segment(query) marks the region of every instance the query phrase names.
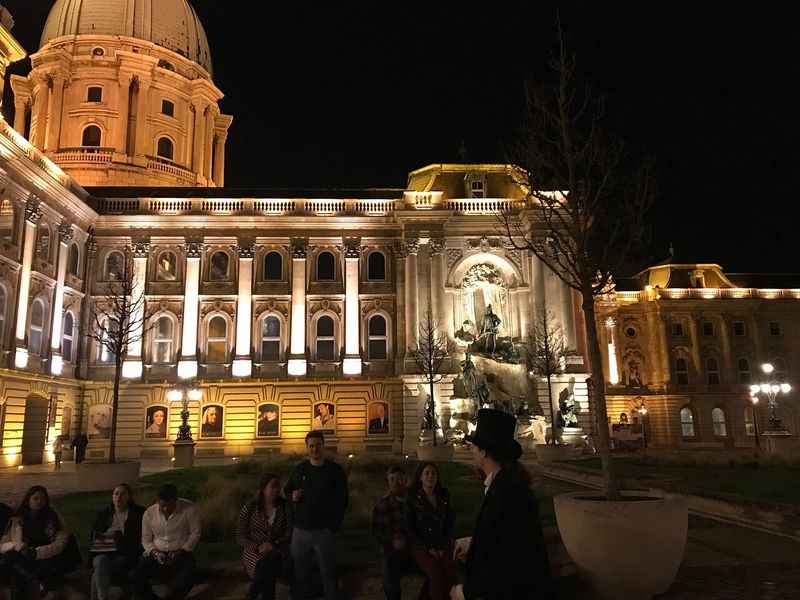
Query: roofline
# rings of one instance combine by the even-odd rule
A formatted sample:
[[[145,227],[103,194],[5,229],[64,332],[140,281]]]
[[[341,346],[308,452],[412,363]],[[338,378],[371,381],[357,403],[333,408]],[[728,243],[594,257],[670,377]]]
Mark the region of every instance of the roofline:
[[[403,188],[230,188],[169,187],[87,187],[86,189],[92,198],[224,198],[284,199],[288,198],[305,199],[325,199],[329,198],[352,199],[388,199],[402,197],[407,190]]]
[[[24,48],[13,35],[4,25],[0,25],[0,43],[8,52],[8,64],[14,63],[23,59],[27,56],[27,52]]]
[[[696,269],[701,268],[717,268],[725,275],[724,271],[720,265],[716,263],[667,263],[665,264],[655,265],[646,268],[635,274],[633,277],[638,277],[652,270],[670,267],[671,268],[692,268]]]
[[[474,170],[504,172],[514,169],[520,169],[516,166],[508,163],[435,163],[420,168],[410,172],[408,177],[424,174],[430,171],[438,171],[443,173],[448,172],[460,172]]]

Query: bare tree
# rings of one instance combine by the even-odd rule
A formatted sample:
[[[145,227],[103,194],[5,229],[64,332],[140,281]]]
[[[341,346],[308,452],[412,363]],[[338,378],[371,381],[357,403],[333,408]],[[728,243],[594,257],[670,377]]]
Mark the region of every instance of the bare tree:
[[[632,158],[623,143],[603,130],[604,102],[588,85],[579,84],[574,53],[568,52],[559,27],[559,47],[552,63],[556,81],[554,86],[528,86],[526,90],[527,108],[519,140],[511,152],[511,161],[520,167],[518,174],[527,193],[528,210],[519,215],[503,214],[500,219],[502,231],[511,247],[532,252],[567,285],[581,294],[594,392],[594,414],[596,421],[598,449],[605,474],[606,493],[609,498],[619,498],[618,484],[611,461],[603,369],[595,311],[595,298],[611,292],[614,285],[613,277],[625,272],[641,247],[646,233],[645,216],[655,196],[650,164]]]
[[[562,329],[556,322],[550,311],[544,310],[537,315],[531,330],[531,338],[528,344],[528,358],[530,369],[536,377],[546,378],[551,416],[551,424],[553,435],[551,439],[555,444],[557,427],[556,418],[558,411],[558,402],[554,404],[552,390],[552,376],[562,372],[562,363],[568,351]]]
[[[110,440],[109,463],[116,463],[116,439],[119,402],[119,391],[124,359],[129,345],[142,340],[153,324],[146,326],[144,285],[137,294],[134,274],[132,252],[127,247],[122,264],[114,265],[111,273],[115,280],[106,284],[105,293],[102,299],[95,303],[93,315],[94,319],[93,327],[87,333],[87,337],[97,343],[102,354],[115,365],[114,378],[112,416]]]
[[[413,358],[425,381],[429,386],[429,397],[425,405],[424,420],[424,427],[433,432],[433,445],[437,446],[436,432],[439,427],[436,418],[436,406],[434,392],[434,384],[442,381],[445,374],[445,363],[451,354],[450,344],[446,333],[442,332],[437,321],[429,309],[425,314],[424,320],[419,324],[419,331],[418,348],[412,351]]]

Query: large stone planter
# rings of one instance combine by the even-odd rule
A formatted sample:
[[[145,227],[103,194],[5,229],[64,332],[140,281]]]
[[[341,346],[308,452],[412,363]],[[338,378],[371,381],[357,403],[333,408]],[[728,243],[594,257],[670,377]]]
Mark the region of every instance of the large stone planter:
[[[97,491],[110,490],[118,484],[123,483],[134,486],[139,479],[140,463],[133,461],[125,461],[112,464],[104,463],[92,463],[86,462],[76,465],[77,489],[81,491]]]
[[[639,491],[621,492],[626,500],[607,502],[600,492],[585,491],[559,495],[554,498],[554,507],[558,526],[562,540],[579,573],[590,581],[599,597],[610,599],[644,600],[667,591],[675,579],[684,554],[688,524],[688,509],[686,500],[679,496]]]
[[[424,462],[430,461],[435,462],[452,460],[454,454],[454,450],[452,444],[439,443],[437,446],[429,445],[420,445],[417,449],[417,459]]]

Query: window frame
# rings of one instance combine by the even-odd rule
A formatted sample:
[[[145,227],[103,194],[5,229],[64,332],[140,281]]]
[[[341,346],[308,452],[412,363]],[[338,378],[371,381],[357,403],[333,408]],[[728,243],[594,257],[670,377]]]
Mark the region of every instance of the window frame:
[[[81,148],[98,148],[102,147],[103,133],[102,128],[98,125],[94,123],[89,123],[82,129],[81,136]],[[91,129],[95,129],[99,132],[97,144],[86,144],[87,132]]]
[[[388,263],[385,253],[380,250],[371,250],[367,256],[367,280],[369,281],[384,282],[388,280],[388,271],[387,267]],[[372,277],[372,257],[376,255],[380,256],[382,261],[382,270],[383,272],[382,277]]]
[[[270,312],[259,318],[258,331],[258,354],[259,358],[262,363],[280,363],[283,359],[283,337],[285,329],[283,319],[276,313]],[[264,347],[264,343],[278,343],[277,359],[265,358]],[[278,324],[278,336],[268,336],[266,330],[268,319],[275,319]]]
[[[689,385],[689,363],[688,359],[682,356],[675,357],[675,365],[676,385]],[[679,363],[683,363],[684,367],[683,369],[679,368]],[[681,375],[685,376],[685,381],[681,381]]]
[[[176,252],[169,249],[165,249],[158,253],[155,263],[155,281],[160,282],[174,282],[179,280],[178,275],[178,260]],[[168,278],[162,277],[161,258],[168,254],[173,256],[173,265],[174,273],[172,279]]]
[[[209,254],[208,264],[207,279],[210,282],[231,282],[232,279],[231,274],[231,256],[226,251],[219,249],[214,249]],[[226,256],[226,271],[223,278],[217,279],[212,277],[212,271],[214,267],[213,258],[219,254]]]
[[[321,282],[333,282],[337,281],[336,274],[336,256],[329,250],[324,250],[317,254],[315,262],[315,269],[316,281]],[[322,278],[320,275],[320,260],[325,255],[330,255],[332,263],[331,268],[331,278]]]
[[[711,414],[712,422],[712,429],[715,437],[727,437],[727,417],[724,409],[718,406],[712,408]],[[723,419],[720,421],[715,418],[721,414]]]
[[[175,103],[171,100],[162,97],[161,110],[162,115],[174,118],[175,116]],[[169,111],[165,110],[168,104],[171,108]]]
[[[744,413],[744,421],[745,435],[755,437],[755,430],[756,408],[754,404],[750,406],[745,406]]]
[[[206,364],[226,364],[228,359],[229,349],[229,339],[230,329],[228,320],[222,313],[213,313],[207,317],[205,329],[205,351],[204,356]],[[216,344],[223,343],[224,345],[222,360],[211,360],[209,354],[209,347],[212,343]],[[218,317],[225,325],[224,337],[211,337],[211,325]]]
[[[696,438],[697,434],[695,424],[696,421],[694,411],[688,406],[683,406],[679,411],[679,416],[682,438]],[[689,420],[684,420],[685,415],[689,416]],[[686,427],[691,427],[690,432],[687,432]]]
[[[670,332],[672,337],[684,337],[685,333],[683,327],[683,323],[679,321],[672,321],[670,325]]]
[[[704,363],[706,374],[706,384],[710,386],[713,385],[720,385],[721,383],[720,363],[718,358],[714,356],[710,356],[705,359]],[[710,368],[711,361],[713,361],[715,368]],[[713,377],[717,381],[712,381]]]
[[[62,325],[62,329],[61,352],[62,358],[65,362],[72,363],[73,361],[74,340],[75,328],[75,318],[71,311],[67,310],[64,314]],[[68,320],[70,321],[69,334],[67,331],[67,327]],[[67,342],[69,342],[69,353],[66,352]]]
[[[316,362],[325,362],[329,363],[338,361],[337,340],[337,320],[334,314],[324,313],[314,319],[314,358]],[[326,318],[330,319],[332,324],[332,335],[328,336],[319,336],[319,325],[321,320]],[[319,345],[320,342],[332,342],[332,354],[331,358],[320,358]]]
[[[67,267],[67,273],[75,277],[80,277],[80,249],[77,243],[73,242],[70,246],[68,250]],[[73,250],[75,258],[74,262],[75,270],[72,269],[73,264]]]
[[[175,346],[176,318],[172,315],[168,313],[161,313],[154,316],[153,332],[151,340],[151,363],[158,365],[168,365],[175,362],[175,355],[174,350]],[[158,324],[162,319],[166,319],[170,324],[170,328],[171,332],[169,337],[160,337],[161,333],[159,329]],[[165,361],[158,361],[157,358],[159,355],[158,347],[161,345],[167,345],[168,349],[168,356],[169,360]]]
[[[737,359],[737,380],[739,384],[750,384],[752,381],[752,372],[749,359],[745,357],[741,357]],[[746,368],[742,368],[743,362],[746,366]]]
[[[156,149],[156,157],[163,160],[167,160],[171,162],[175,162],[175,150],[176,146],[173,140],[169,136],[165,135],[160,135],[156,140],[155,151]],[[167,142],[169,145],[169,156],[162,154],[162,150],[161,146],[162,142]]]
[[[715,331],[716,329],[712,321],[702,320],[701,330],[703,337],[715,337]],[[708,326],[710,333],[707,332],[706,329]]]
[[[282,253],[276,250],[268,250],[264,255],[262,262],[262,273],[263,281],[268,282],[279,282],[284,281],[284,257]],[[278,278],[269,278],[267,259],[272,255],[277,255],[279,259],[280,271]]]
[[[379,312],[374,312],[367,319],[366,328],[367,326],[367,351],[368,359],[372,361],[385,360],[390,360],[389,349],[389,322],[387,316]],[[384,335],[373,335],[371,332],[371,324],[374,318],[379,318],[383,320],[384,324]],[[372,354],[372,341],[383,341],[383,352],[384,356],[380,357],[374,357]]]
[[[768,321],[768,332],[771,337],[778,337],[782,336],[782,330],[781,325],[779,321]]]
[[[124,280],[125,274],[125,255],[119,250],[110,250],[105,255],[103,263],[104,266],[103,271],[103,281],[108,282],[120,282]],[[115,253],[121,257],[121,271],[118,278],[113,279],[109,277],[110,272],[109,267],[109,260]]]
[[[732,324],[732,329],[734,337],[747,337],[747,329],[746,322],[741,320],[735,320]],[[737,333],[737,326],[740,326],[741,330],[741,333]]]
[[[36,297],[31,304],[28,328],[28,340],[27,347],[29,353],[38,356],[42,356],[42,348],[44,342],[47,319],[45,303],[43,299]],[[34,322],[35,308],[38,304],[41,308],[41,323],[35,326]],[[33,336],[35,330],[39,337],[37,349],[33,343]]]
[[[92,84],[87,86],[86,90],[86,102],[98,104],[103,102],[103,98],[104,92],[103,86]],[[99,91],[99,99],[92,99],[92,95],[93,91]]]
[[[105,365],[109,365],[113,363],[114,357],[111,353],[106,344],[102,342],[98,342],[98,362]],[[110,322],[117,322],[119,327],[119,322],[110,317],[107,316],[103,324],[102,338],[106,338],[108,330],[111,329]]]

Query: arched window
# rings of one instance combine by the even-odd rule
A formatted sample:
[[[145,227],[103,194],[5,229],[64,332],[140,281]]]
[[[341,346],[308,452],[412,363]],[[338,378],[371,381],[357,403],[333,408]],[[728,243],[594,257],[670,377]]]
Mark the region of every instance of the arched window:
[[[689,376],[688,363],[686,359],[682,357],[676,359],[675,365],[676,381],[678,385],[688,385],[689,381]]]
[[[174,103],[169,100],[163,99],[162,104],[161,112],[165,115],[170,117],[174,116]]]
[[[746,435],[751,436],[755,436],[755,424],[754,420],[755,414],[755,406],[750,407],[745,407],[744,412],[744,417],[745,431]]]
[[[163,315],[157,321],[154,327],[152,354],[153,363],[160,364],[168,364],[172,362],[173,356],[173,321],[167,316]]]
[[[224,363],[226,358],[227,342],[227,321],[221,316],[215,316],[209,320],[206,350],[206,358],[208,363]]]
[[[73,243],[69,248],[68,257],[68,273],[73,276],[77,277],[79,272],[79,250],[77,244]]]
[[[102,102],[102,87],[96,86],[90,86],[87,90],[87,102]]]
[[[73,354],[74,319],[71,312],[66,312],[64,316],[62,336],[62,357],[65,362],[72,362]]]
[[[320,361],[331,361],[335,360],[335,346],[334,323],[333,319],[326,315],[319,318],[316,325],[316,359]]]
[[[262,361],[280,361],[281,337],[281,321],[275,316],[270,315],[263,319],[261,331],[261,357]]]
[[[321,252],[317,258],[317,280],[326,280],[330,281],[335,280],[335,260],[333,254],[329,252]]]
[[[177,259],[175,254],[170,251],[165,251],[158,255],[156,279],[159,281],[175,281],[177,277]]]
[[[45,260],[49,260],[50,246],[50,231],[47,225],[43,223],[39,225],[37,232],[37,239],[36,250],[39,257]]]
[[[212,281],[226,281],[229,277],[228,273],[229,269],[229,257],[225,252],[219,251],[213,254],[211,258],[209,273],[209,279]]]
[[[717,408],[712,409],[712,420],[714,435],[719,437],[723,437],[727,435],[726,426],[725,414],[722,408],[717,407]]]
[[[37,355],[41,353],[42,347],[44,323],[44,303],[38,299],[33,302],[31,309],[30,325],[29,330],[28,349],[30,353]]]
[[[7,302],[5,288],[0,284],[0,348],[2,348],[3,344],[5,328]]]
[[[385,258],[382,252],[375,251],[370,254],[368,258],[368,280],[386,280],[386,271]]]
[[[687,407],[683,407],[680,411],[681,429],[683,437],[695,437],[694,418],[692,410]]]
[[[719,364],[717,359],[712,357],[706,358],[706,367],[707,385],[720,385],[720,379]]]
[[[100,344],[99,353],[100,362],[105,363],[111,363],[114,359],[114,354],[109,347],[109,343],[113,348],[116,342],[115,337],[119,330],[119,322],[110,318],[105,321],[102,333],[102,343]]]
[[[268,252],[264,259],[264,279],[268,281],[281,281],[283,273],[282,275],[283,260],[281,254],[277,252]]]
[[[740,384],[751,384],[751,378],[750,367],[748,359],[744,358],[740,358],[738,361],[738,380]]]
[[[174,156],[174,146],[173,141],[166,137],[162,137],[158,139],[157,146],[157,156],[169,160],[173,160]]]
[[[100,128],[94,125],[90,125],[83,130],[82,139],[82,146],[87,147],[99,147],[101,144],[101,132]]]
[[[375,315],[370,318],[368,325],[368,355],[371,360],[385,360],[387,357],[387,326],[386,319],[380,315]]]
[[[108,254],[105,261],[105,281],[120,281],[123,279],[124,271],[124,258],[122,253],[114,251]]]

